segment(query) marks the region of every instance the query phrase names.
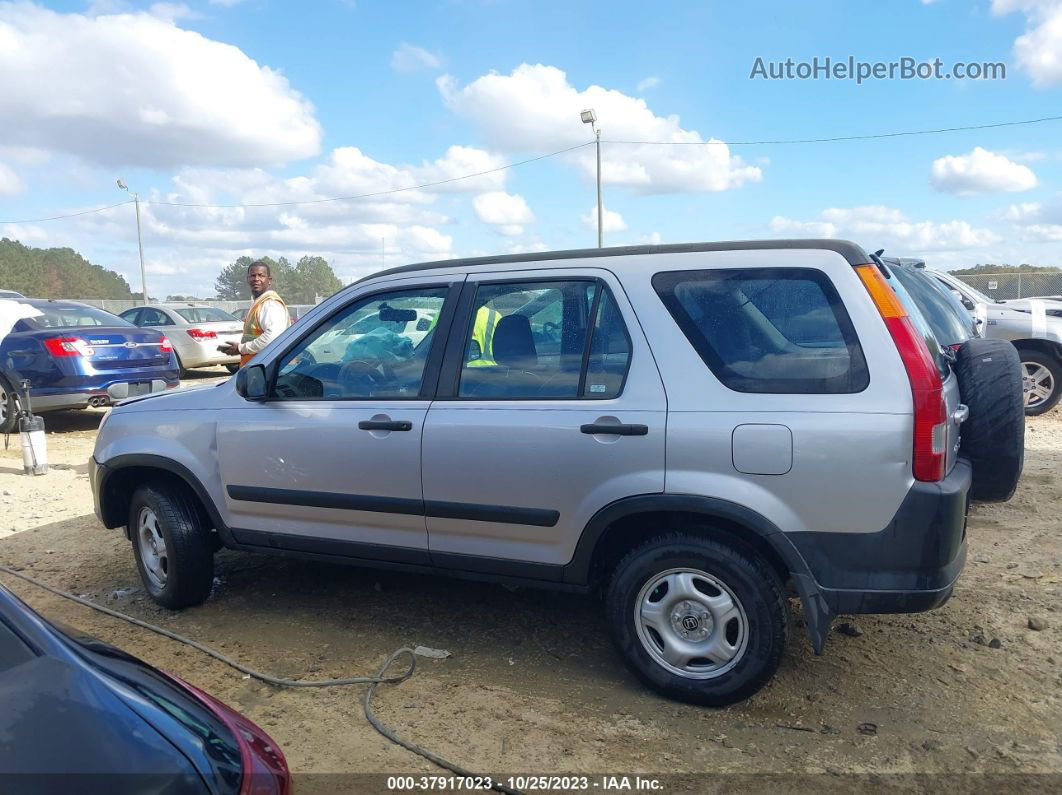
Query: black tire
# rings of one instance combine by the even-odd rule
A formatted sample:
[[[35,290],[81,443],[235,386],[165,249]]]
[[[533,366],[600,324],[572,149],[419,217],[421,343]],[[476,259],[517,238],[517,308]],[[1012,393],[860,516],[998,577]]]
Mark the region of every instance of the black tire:
[[[140,576],[149,594],[159,605],[172,609],[178,609],[202,603],[210,594],[214,577],[213,550],[209,529],[202,526],[191,496],[185,487],[165,483],[153,483],[137,488],[131,500],[128,528]],[[150,561],[145,560],[146,551],[142,548],[140,522],[144,510],[150,511],[156,519],[156,526],[164,545],[166,559],[164,580],[160,583],[151,572],[152,566]]]
[[[231,374],[237,373],[241,366],[237,364],[227,364],[223,367]]]
[[[18,428],[18,421],[19,403],[13,389],[6,379],[0,376],[0,434],[14,433]]]
[[[186,379],[188,376],[188,370],[184,367],[179,355],[174,350],[174,357],[176,361],[179,379],[182,380]]]
[[[1028,370],[1037,367],[1047,368],[1050,378],[1050,396],[1033,405],[1024,407],[1026,416],[1036,416],[1041,415],[1053,409],[1062,397],[1062,360],[1044,352],[1027,349],[1020,349],[1019,354],[1022,366],[1022,376],[1025,377]]]
[[[628,553],[615,568],[606,593],[605,608],[611,636],[628,667],[645,683],[666,697],[694,704],[717,707],[731,704],[752,696],[770,680],[780,664],[789,635],[789,621],[782,583],[772,566],[749,549],[721,541],[682,533],[670,533],[650,540]],[[642,620],[635,615],[640,599],[651,600],[661,587],[642,595],[642,590],[650,587],[656,579],[675,569],[690,570],[703,573],[728,589],[745,617],[744,645],[722,669],[710,678],[691,678],[690,674],[677,673],[653,656],[647,648],[654,645],[662,649],[661,636],[638,628]],[[717,629],[725,632],[734,627],[732,623],[722,627],[714,623],[706,642],[711,642]],[[679,621],[679,629],[690,615],[678,619],[670,618],[671,625]],[[680,601],[662,609],[674,613]],[[668,605],[666,592],[658,598],[661,605]]]
[[[972,339],[963,344],[957,353],[956,369],[962,400],[969,408],[969,415],[960,428],[961,452],[972,464],[971,499],[989,502],[1008,501],[1014,493],[1023,468],[1025,415],[1022,388],[1022,370],[1017,350],[1009,341],[990,339]]]

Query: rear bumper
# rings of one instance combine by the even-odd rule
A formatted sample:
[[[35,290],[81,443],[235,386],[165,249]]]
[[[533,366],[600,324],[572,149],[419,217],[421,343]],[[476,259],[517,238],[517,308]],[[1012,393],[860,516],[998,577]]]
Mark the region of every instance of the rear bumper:
[[[217,350],[217,346],[229,341],[239,342],[239,336],[231,337],[223,336],[201,343],[193,343],[177,349],[182,365],[186,368],[194,368],[236,364],[240,363],[240,357],[227,355]]]
[[[156,373],[139,377],[131,376],[126,380],[110,381],[61,390],[50,390],[42,393],[31,389],[31,399],[32,407],[35,412],[44,412],[67,409],[83,409],[90,405],[107,405],[124,399],[130,396],[130,383],[150,383],[150,392],[160,392],[180,386],[175,372],[173,378],[161,377]]]
[[[835,533],[805,532],[784,534],[805,561],[823,603],[831,614],[880,613],[911,613],[934,609],[947,601],[964,566],[966,557],[966,518],[972,470],[968,461],[960,458],[944,481],[936,483],[915,483],[890,523],[883,531],[872,533]]]

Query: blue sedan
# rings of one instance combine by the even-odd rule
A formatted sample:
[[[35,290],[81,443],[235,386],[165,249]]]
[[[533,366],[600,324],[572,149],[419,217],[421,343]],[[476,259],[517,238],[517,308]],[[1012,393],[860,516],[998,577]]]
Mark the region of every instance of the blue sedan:
[[[34,412],[104,406],[125,398],[173,388],[179,386],[178,367],[170,341],[158,331],[139,328],[105,311],[74,302],[28,299],[0,300],[0,434],[14,430],[17,422],[17,394],[21,380],[31,381],[30,396]]]

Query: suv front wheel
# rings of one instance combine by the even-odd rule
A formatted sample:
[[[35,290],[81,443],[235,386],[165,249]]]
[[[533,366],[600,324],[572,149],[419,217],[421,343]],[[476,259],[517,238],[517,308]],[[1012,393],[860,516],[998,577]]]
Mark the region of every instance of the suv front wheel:
[[[213,583],[213,550],[208,529],[202,526],[190,497],[180,487],[162,483],[143,486],[134,492],[131,502],[128,526],[137,565],[144,585],[155,602],[170,609],[177,609],[202,603],[209,596]]]
[[[788,637],[789,622],[782,584],[773,567],[753,553],[717,540],[686,534],[672,534],[651,540],[627,554],[616,567],[606,595],[606,608],[611,634],[627,665],[643,681],[669,698],[707,706],[724,706],[748,698],[766,684],[779,666]]]

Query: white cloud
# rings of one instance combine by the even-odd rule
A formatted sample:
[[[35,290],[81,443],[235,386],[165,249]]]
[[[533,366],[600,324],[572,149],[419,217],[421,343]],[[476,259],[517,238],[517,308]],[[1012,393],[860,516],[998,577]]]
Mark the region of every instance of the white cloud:
[[[704,140],[698,132],[683,128],[677,115],[662,117],[653,113],[644,100],[593,84],[581,91],[571,85],[563,71],[552,66],[523,64],[507,75],[491,72],[462,87],[448,74],[435,81],[448,108],[474,123],[491,147],[508,152],[539,152],[562,149],[587,142],[590,138],[589,128],[580,121],[580,111],[591,106],[596,111],[604,139],[698,143]],[[761,180],[763,171],[730,154],[726,144],[718,141],[711,145],[679,145],[675,146],[603,144],[602,176],[605,183],[629,187],[638,193],[664,193],[725,190]],[[591,180],[595,173],[595,154],[591,145],[567,156]]]
[[[441,57],[421,47],[406,43],[401,43],[391,56],[391,67],[397,71],[407,73],[423,70],[438,70],[444,65]]]
[[[508,236],[518,236],[524,233],[523,225],[534,221],[535,217],[523,197],[517,194],[510,194],[503,191],[495,191],[477,195],[473,201],[473,209],[478,219],[484,223],[495,225],[499,233]]]
[[[177,27],[173,21],[144,12],[97,16],[57,13],[28,3],[0,4],[0,104],[4,109],[4,123],[0,127],[0,145],[29,147],[67,152],[106,166],[135,165],[162,168],[199,164],[217,166],[272,165],[317,154],[322,133],[311,106],[280,73],[254,62],[238,48]]]
[[[142,215],[146,258],[153,271],[152,290],[157,293],[211,295],[213,280],[222,266],[242,255],[285,256],[293,260],[305,254],[319,254],[327,258],[345,282],[388,265],[454,257],[454,238],[447,228],[455,223],[448,210],[462,191],[496,196],[485,212],[494,212],[492,225],[502,234],[517,236],[534,217],[522,197],[504,193],[506,171],[431,188],[385,193],[390,189],[407,187],[493,167],[501,161],[497,155],[475,147],[452,146],[439,157],[416,164],[392,164],[378,161],[355,147],[338,147],[324,161],[299,175],[281,178],[263,169],[182,168],[173,178],[171,189],[142,194]],[[130,207],[124,206],[75,219],[45,244],[74,246],[107,266],[119,268],[133,284],[139,281],[139,267],[135,260],[136,230]],[[135,253],[129,262],[94,255],[100,244]],[[182,204],[268,204],[292,201],[313,202],[294,206],[178,206]],[[371,198],[341,201],[318,201],[332,197],[385,192]]]
[[[1049,203],[1036,202],[1013,204],[995,214],[995,218],[1013,224],[1014,237],[1033,242],[1062,242],[1062,194]]]
[[[202,15],[183,3],[160,2],[152,5],[149,9],[151,15],[168,22],[173,22],[180,19],[201,19]]]
[[[246,1],[244,0],[208,0],[213,5],[219,5],[225,7],[233,7]]]
[[[935,189],[964,196],[989,192],[1014,192],[1028,190],[1037,186],[1037,179],[1033,171],[1026,166],[1014,162],[1003,155],[976,146],[972,151],[964,155],[945,156],[934,161],[931,168],[931,184]]]
[[[620,213],[605,208],[603,214],[602,222],[604,232],[613,232],[624,231],[629,227]],[[597,231],[597,204],[589,212],[580,216],[584,226],[592,231]]]
[[[643,93],[652,89],[659,85],[662,81],[661,77],[653,76],[649,76],[639,81],[636,86],[637,93]]]
[[[917,254],[932,251],[955,251],[996,244],[1001,241],[1000,236],[987,228],[976,228],[966,221],[956,220],[944,222],[912,221],[899,209],[872,205],[849,208],[832,208],[823,211],[817,220],[802,221],[776,216],[770,223],[771,230],[778,235],[851,239],[861,243],[871,250],[882,247],[891,253]]]
[[[1045,87],[1062,82],[1062,0],[992,0],[992,11],[999,16],[1019,11],[1026,16],[1026,31],[1014,42],[1014,53],[1019,65],[1029,74],[1034,86]]]
[[[9,167],[0,161],[0,196],[5,195],[12,195],[20,193],[25,190],[25,184],[21,178]]]

